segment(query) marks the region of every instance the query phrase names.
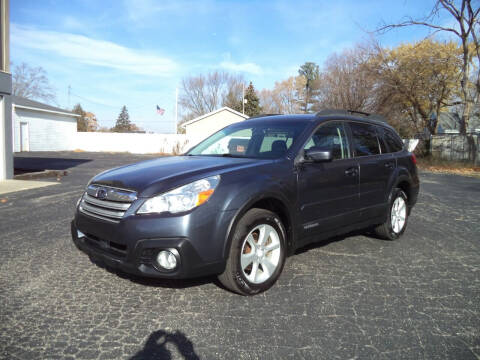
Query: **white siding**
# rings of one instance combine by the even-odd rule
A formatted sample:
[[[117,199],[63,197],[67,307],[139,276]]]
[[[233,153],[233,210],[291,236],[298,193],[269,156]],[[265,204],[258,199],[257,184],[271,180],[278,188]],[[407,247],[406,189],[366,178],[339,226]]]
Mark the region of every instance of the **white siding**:
[[[76,144],[77,122],[76,118],[69,116],[24,109],[16,108],[13,114],[14,120],[14,152],[20,152],[20,122],[24,122],[28,123],[29,135],[29,151],[55,151],[74,150]]]
[[[225,110],[216,113],[204,118],[194,122],[185,126],[186,134],[192,145],[197,143],[221,129],[231,124],[245,120],[245,118],[227,110]]]
[[[163,153],[182,152],[188,150],[188,141],[186,135],[180,134],[153,134],[131,133],[111,133],[89,132],[78,132],[76,135],[76,142],[75,149],[92,152],[118,152],[141,153]]]

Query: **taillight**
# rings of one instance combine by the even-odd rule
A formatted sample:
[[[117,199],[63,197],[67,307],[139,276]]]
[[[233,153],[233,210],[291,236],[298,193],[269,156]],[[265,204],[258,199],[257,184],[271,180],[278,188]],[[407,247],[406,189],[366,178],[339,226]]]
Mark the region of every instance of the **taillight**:
[[[413,152],[411,155],[411,159],[414,165],[418,164],[417,163],[417,160],[415,155]]]

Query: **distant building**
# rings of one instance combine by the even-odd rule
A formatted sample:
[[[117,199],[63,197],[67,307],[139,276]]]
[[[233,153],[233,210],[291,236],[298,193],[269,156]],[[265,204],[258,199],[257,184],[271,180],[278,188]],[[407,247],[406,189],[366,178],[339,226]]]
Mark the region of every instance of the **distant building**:
[[[48,105],[17,96],[12,96],[13,121],[14,133],[14,152],[29,151],[53,151],[74,150],[77,130],[77,118],[80,116],[70,111]]]
[[[441,112],[439,118],[438,130],[437,133],[440,134],[454,134],[460,132],[460,117],[457,113],[447,112]],[[480,132],[480,119],[478,115],[474,115],[470,117],[467,132]]]
[[[85,119],[87,123],[87,131],[90,132],[97,131],[99,127],[98,124],[96,117],[96,115],[90,112],[86,112],[85,117]]]
[[[224,107],[186,122],[181,126],[185,129],[187,137],[192,145],[197,143],[223,128],[231,124],[242,121],[249,117],[228,107]]]
[[[13,177],[12,133],[11,108],[12,78],[10,71],[10,46],[9,25],[10,21],[9,16],[9,0],[0,0],[0,180],[9,179]]]

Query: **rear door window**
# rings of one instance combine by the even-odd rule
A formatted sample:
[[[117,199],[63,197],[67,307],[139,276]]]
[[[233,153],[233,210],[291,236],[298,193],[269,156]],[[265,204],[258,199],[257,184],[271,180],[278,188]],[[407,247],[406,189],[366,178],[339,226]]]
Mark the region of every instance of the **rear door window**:
[[[375,128],[373,125],[353,122],[349,123],[351,129],[353,141],[353,145],[356,157],[367,156],[375,155],[380,154],[380,147]]]
[[[388,153],[390,152],[386,143],[384,131],[382,127],[378,126],[376,126],[378,141],[379,141],[380,149],[382,154]]]

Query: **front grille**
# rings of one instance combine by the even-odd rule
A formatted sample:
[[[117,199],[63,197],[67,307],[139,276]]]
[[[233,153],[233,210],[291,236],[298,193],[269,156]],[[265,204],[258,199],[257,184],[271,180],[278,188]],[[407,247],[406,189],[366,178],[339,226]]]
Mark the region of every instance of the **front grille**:
[[[91,234],[85,234],[84,241],[90,246],[98,249],[102,251],[106,252],[119,258],[124,258],[127,253],[127,246],[122,244],[111,241],[104,240],[97,237]]]
[[[132,191],[97,185],[90,185],[84,195],[79,206],[79,211],[89,216],[110,222],[117,223],[122,219],[125,213],[130,207],[132,202],[136,200],[136,193]]]

